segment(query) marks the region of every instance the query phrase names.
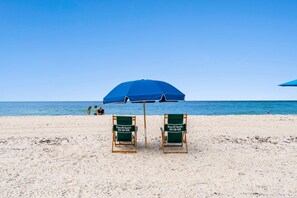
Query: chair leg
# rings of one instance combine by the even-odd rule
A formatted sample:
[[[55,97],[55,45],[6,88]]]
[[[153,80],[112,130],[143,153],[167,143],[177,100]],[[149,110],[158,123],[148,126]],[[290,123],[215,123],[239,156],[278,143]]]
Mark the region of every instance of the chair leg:
[[[188,145],[186,135],[186,133],[184,133],[185,137],[186,150],[186,153],[188,153]]]
[[[112,140],[112,154],[114,151],[114,142],[115,144],[114,139],[114,133],[113,131]]]
[[[186,131],[184,134],[184,143],[186,143],[187,142],[186,137]]]
[[[137,150],[137,133],[135,133],[135,137],[134,141],[135,153]]]
[[[162,151],[164,154],[165,151],[164,149],[165,145],[164,147],[165,135],[163,131],[162,134]]]

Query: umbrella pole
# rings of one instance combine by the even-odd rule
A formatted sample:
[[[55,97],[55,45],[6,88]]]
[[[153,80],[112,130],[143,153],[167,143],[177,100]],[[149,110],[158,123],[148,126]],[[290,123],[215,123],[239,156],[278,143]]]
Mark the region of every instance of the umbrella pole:
[[[143,102],[144,117],[144,126],[145,140],[145,147],[147,150],[147,142],[146,127],[146,111],[145,102]]]

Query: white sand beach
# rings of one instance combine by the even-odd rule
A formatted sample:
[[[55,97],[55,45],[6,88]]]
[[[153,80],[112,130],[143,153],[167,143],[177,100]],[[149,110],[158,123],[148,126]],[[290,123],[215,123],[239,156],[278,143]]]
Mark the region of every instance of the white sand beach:
[[[162,154],[160,128],[163,124],[163,116],[147,116],[148,149],[144,149],[143,116],[137,116],[138,134],[138,152],[134,154],[111,153],[111,115],[105,116],[90,116],[0,117],[0,197],[147,197],[297,197],[297,116],[285,115],[237,116],[188,116],[188,132],[189,154]]]

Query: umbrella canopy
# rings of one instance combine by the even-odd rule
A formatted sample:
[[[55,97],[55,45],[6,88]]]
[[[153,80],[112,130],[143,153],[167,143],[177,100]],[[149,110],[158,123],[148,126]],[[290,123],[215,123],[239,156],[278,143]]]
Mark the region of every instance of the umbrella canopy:
[[[168,83],[162,81],[152,80],[137,80],[135,81],[131,81],[122,83],[117,86],[106,95],[103,100],[103,104],[112,103],[126,103],[128,100],[133,103],[138,102],[138,103],[159,101],[160,102],[166,102],[184,100],[185,96],[183,93],[173,86]]]
[[[281,86],[297,86],[297,80],[293,80],[293,81],[288,82],[278,85]]]
[[[158,101],[161,102],[173,102],[180,101],[185,99],[185,95],[175,87],[166,82],[155,80],[137,80],[135,81],[130,81],[122,83],[117,86],[113,89],[105,96],[103,100],[103,104],[114,103],[125,103],[129,100],[132,103],[143,103],[144,115],[144,121],[145,143],[147,148],[146,125],[146,114],[145,103]]]

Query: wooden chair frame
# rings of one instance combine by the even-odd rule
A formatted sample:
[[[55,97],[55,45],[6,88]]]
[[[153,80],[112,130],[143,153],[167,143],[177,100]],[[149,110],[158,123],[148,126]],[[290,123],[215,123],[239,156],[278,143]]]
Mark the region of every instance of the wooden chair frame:
[[[168,143],[167,141],[167,137],[165,129],[164,130],[161,126],[162,140],[162,150],[164,154],[187,154],[188,152],[188,145],[186,136],[187,132],[186,129],[183,133],[183,139],[182,143]],[[166,151],[166,147],[183,147],[183,144],[185,144],[185,150],[181,151]],[[168,114],[164,114],[164,125],[167,124],[168,124]],[[183,124],[186,124],[187,126],[187,114],[184,114],[183,119]]]
[[[117,131],[115,131],[113,127],[112,132],[112,153],[136,153],[137,151],[137,129],[138,129],[136,125],[136,116],[132,116],[132,125],[136,126],[135,127],[134,136],[132,133],[132,141],[130,142],[123,142],[117,141]],[[134,146],[134,149],[128,149],[124,150],[122,149],[120,150],[114,149],[119,146]],[[116,125],[117,120],[117,116],[114,116],[113,114],[112,119],[113,126]]]

